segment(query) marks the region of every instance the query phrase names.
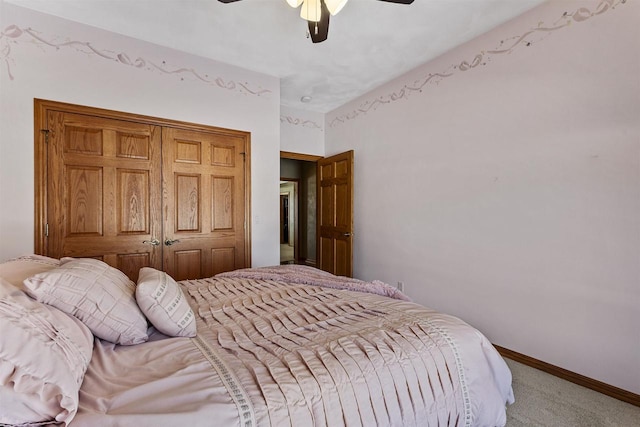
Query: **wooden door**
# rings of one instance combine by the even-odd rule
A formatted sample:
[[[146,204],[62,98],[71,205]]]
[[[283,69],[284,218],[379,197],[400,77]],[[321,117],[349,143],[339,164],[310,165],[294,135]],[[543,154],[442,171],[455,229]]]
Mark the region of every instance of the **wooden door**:
[[[245,154],[249,147],[246,137],[229,134],[180,129],[167,127],[163,129],[163,173],[164,187],[163,206],[164,228],[164,269],[177,280],[209,277],[220,272],[246,267],[245,254]]]
[[[47,194],[46,255],[58,258],[65,256],[98,258],[121,270],[135,281],[140,268],[146,266],[162,269],[161,222],[161,174],[160,127],[152,125],[49,110],[47,117]]]
[[[353,158],[353,150],[334,156],[318,160],[318,205],[319,267],[323,270],[342,276],[352,277],[353,273]]]
[[[250,133],[211,127],[127,113],[36,99],[34,103],[35,119],[35,253],[61,258],[65,256],[98,258],[122,270],[135,282],[140,267],[149,266],[167,271],[179,279],[211,276],[216,273],[250,265],[250,231],[246,220],[250,215]]]

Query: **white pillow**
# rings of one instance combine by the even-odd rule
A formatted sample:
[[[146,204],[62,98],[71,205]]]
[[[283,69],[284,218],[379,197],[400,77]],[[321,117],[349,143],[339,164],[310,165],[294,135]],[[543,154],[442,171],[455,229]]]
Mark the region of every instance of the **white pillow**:
[[[137,305],[134,297],[135,285],[125,274],[101,261],[88,258],[62,258],[60,266],[48,272],[38,274],[24,281],[27,293],[39,301],[53,306],[80,319],[98,337],[117,344],[132,345],[147,341],[147,322]]]
[[[0,424],[22,425],[31,423],[50,422],[69,423],[74,417],[78,408],[79,390],[92,355],[93,337],[88,328],[77,319],[55,308],[35,301],[13,285],[0,278],[0,383]]]
[[[167,274],[149,267],[142,267],[140,271],[136,291],[136,298],[139,307],[156,329],[166,335],[172,336],[191,337],[196,336],[196,324],[194,314],[179,285]]]
[[[48,271],[60,265],[60,261],[57,259],[34,254],[32,255],[25,255],[0,263],[0,277],[20,289],[25,290],[23,283],[24,280],[36,274]]]

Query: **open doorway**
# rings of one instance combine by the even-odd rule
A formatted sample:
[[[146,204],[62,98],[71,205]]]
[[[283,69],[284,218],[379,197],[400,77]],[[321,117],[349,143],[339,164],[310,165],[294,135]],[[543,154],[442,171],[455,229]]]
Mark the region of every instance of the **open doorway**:
[[[317,266],[317,177],[317,160],[321,157],[282,152],[280,162],[280,260],[281,264],[303,264],[313,266]]]
[[[295,264],[299,258],[298,209],[298,191],[299,184],[298,180],[282,178],[280,182],[280,264]]]
[[[314,156],[281,151],[280,172],[283,181],[297,181],[299,184],[295,204],[298,214],[294,216],[293,230],[298,233],[298,238],[294,240],[294,263],[310,265],[340,276],[353,277],[353,237],[354,233],[353,208],[353,179],[354,151],[350,150],[327,157]],[[287,204],[292,202],[287,198]]]

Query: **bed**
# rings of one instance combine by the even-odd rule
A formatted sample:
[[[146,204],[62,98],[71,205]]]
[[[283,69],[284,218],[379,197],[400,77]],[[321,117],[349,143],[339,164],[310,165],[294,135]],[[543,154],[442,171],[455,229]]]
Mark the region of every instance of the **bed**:
[[[136,285],[119,271],[97,260],[65,258],[58,260],[31,254],[0,264],[0,425],[141,426],[437,426],[501,426],[506,424],[505,406],[513,401],[510,370],[494,348],[482,334],[459,319],[412,303],[397,289],[378,281],[368,282],[336,276],[309,267],[290,265],[232,271],[205,279],[176,282],[163,272],[142,268]]]

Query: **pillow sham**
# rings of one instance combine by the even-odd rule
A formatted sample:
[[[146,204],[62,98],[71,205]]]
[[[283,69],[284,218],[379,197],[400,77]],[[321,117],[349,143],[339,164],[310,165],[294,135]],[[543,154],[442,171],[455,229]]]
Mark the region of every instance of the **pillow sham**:
[[[196,324],[194,314],[180,287],[174,279],[164,272],[148,267],[142,267],[140,271],[136,291],[136,297],[138,305],[147,318],[157,330],[168,336],[192,337],[196,336]]]
[[[23,283],[24,280],[36,274],[49,271],[54,268],[60,265],[60,261],[57,259],[39,255],[31,254],[33,255],[25,255],[0,263],[0,277],[20,289],[25,290]]]
[[[55,308],[35,301],[10,283],[0,278],[0,362],[0,425],[20,425],[47,422],[69,423],[74,417],[78,408],[79,390],[92,355],[93,337],[88,328],[77,319]]]
[[[99,338],[121,345],[133,345],[147,341],[147,323],[135,300],[135,285],[125,274],[101,261],[89,258],[63,258],[59,267],[47,272],[38,274],[27,279],[24,283],[27,293],[40,302],[49,304],[81,320]]]

